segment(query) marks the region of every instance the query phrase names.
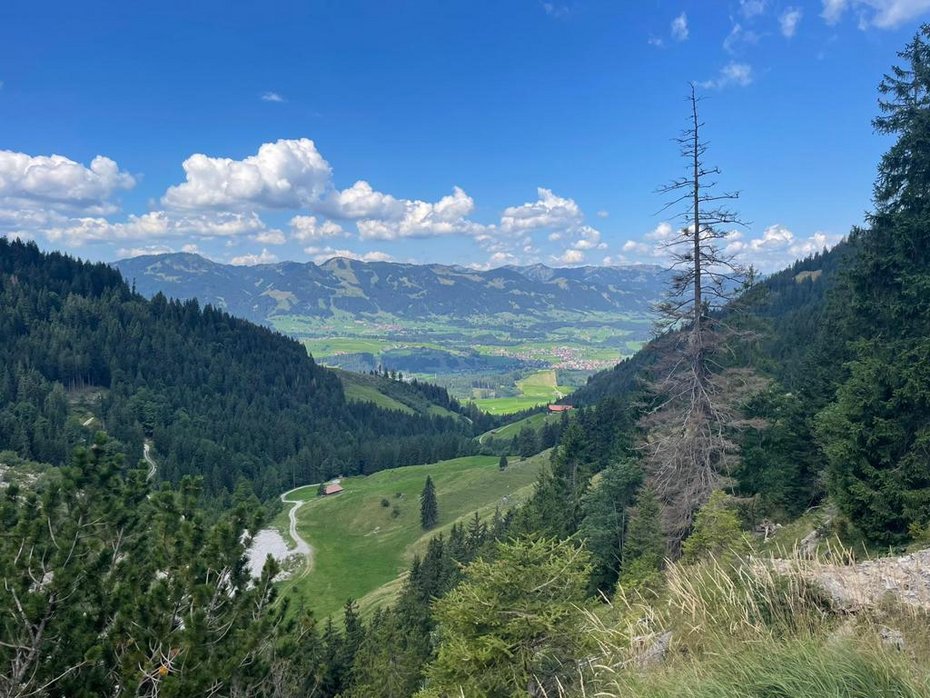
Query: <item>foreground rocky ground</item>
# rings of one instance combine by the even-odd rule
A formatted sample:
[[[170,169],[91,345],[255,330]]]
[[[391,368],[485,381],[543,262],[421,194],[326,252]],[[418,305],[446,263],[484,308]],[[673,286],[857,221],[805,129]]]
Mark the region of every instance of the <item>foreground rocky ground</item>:
[[[826,591],[837,609],[852,612],[875,605],[890,597],[898,602],[930,612],[930,549],[925,549],[898,557],[881,558],[852,564],[833,564],[811,559],[774,560],[775,570],[782,574],[796,569],[804,577],[816,583]]]

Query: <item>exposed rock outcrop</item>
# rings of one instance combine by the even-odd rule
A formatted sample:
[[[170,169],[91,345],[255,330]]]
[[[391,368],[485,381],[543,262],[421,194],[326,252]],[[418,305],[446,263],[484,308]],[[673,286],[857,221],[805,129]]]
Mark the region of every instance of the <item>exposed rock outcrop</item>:
[[[866,607],[873,606],[889,596],[898,602],[930,612],[930,548],[917,552],[897,557],[880,558],[849,565],[831,564],[813,560],[774,560],[775,570],[781,573],[798,571],[806,578],[816,583],[824,589],[837,609],[848,612],[854,612]]]

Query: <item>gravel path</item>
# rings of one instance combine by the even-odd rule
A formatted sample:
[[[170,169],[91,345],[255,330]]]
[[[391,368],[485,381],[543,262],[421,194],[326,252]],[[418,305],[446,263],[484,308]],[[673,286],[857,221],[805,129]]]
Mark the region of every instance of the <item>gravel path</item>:
[[[313,564],[313,548],[306,540],[301,537],[297,529],[297,512],[306,502],[306,500],[299,500],[287,499],[292,492],[307,486],[303,486],[284,493],[280,496],[282,503],[293,505],[289,512],[289,534],[296,546],[290,554],[299,554],[307,557],[307,571],[311,571]]]
[[[152,445],[150,441],[146,440],[143,446],[143,455],[144,459],[149,466],[147,477],[148,480],[153,480],[157,472],[157,464],[151,454]]]
[[[253,577],[259,577],[268,554],[287,568],[287,561],[294,559],[302,559],[300,576],[312,570],[314,559],[314,549],[306,540],[301,537],[297,529],[297,512],[307,501],[296,499],[290,499],[289,495],[296,490],[315,485],[297,487],[282,494],[280,498],[283,503],[292,505],[289,511],[289,535],[293,543],[293,547],[277,529],[268,528],[258,531],[252,539],[246,552],[249,568]],[[293,575],[293,569],[284,569],[276,579],[283,580]]]
[[[246,553],[253,576],[258,577],[269,554],[280,563],[295,557],[306,558],[301,574],[305,574],[312,570],[314,559],[314,549],[297,531],[297,512],[307,501],[287,498],[291,493],[308,486],[302,486],[283,493],[280,498],[283,503],[292,505],[289,511],[289,534],[294,544],[293,549],[278,530],[269,528],[258,531],[253,538]],[[157,464],[152,455],[152,442],[146,439],[143,446],[143,457],[149,467],[147,478],[153,480],[157,472]],[[285,572],[284,576],[291,576]]]

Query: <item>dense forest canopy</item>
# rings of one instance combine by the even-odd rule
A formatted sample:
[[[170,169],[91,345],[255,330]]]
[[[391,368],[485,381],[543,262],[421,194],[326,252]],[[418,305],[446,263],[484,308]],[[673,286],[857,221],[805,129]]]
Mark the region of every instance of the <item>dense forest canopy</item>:
[[[336,374],[317,365],[298,342],[194,301],[177,302],[158,295],[150,301],[134,293],[108,265],[85,263],[57,253],[44,254],[35,245],[5,239],[0,240],[0,353],[0,444],[24,457],[56,464],[65,463],[72,447],[88,436],[80,423],[68,418],[68,402],[75,393],[98,390],[100,398],[93,408],[107,432],[122,443],[131,461],[139,461],[144,438],[152,438],[158,456],[160,477],[177,482],[187,474],[202,475],[207,495],[230,494],[242,478],[264,499],[287,488],[338,474],[366,473],[405,464],[431,462],[474,452],[472,423],[454,416],[427,416],[385,411],[365,402],[347,402]],[[397,389],[418,390],[428,399],[438,399],[447,409],[463,409],[441,389],[419,384]]]

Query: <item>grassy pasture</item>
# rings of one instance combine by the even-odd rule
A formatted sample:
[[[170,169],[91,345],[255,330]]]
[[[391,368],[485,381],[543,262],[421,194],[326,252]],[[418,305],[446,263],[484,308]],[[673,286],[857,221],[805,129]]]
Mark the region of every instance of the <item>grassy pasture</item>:
[[[366,353],[378,354],[395,346],[395,342],[387,341],[373,338],[357,337],[329,337],[316,339],[307,339],[303,341],[309,352],[315,357],[321,358],[337,354],[352,353]]]
[[[541,430],[546,423],[558,423],[561,415],[556,413],[538,413],[512,423],[495,430],[488,431],[479,437],[479,442],[484,443],[487,439],[504,440],[508,440],[518,435],[522,429],[528,427],[536,431]]]
[[[364,376],[355,377],[346,372],[340,372],[340,376],[347,401],[370,402],[379,407],[390,410],[398,410],[412,415],[416,411],[399,401],[382,393],[372,384],[367,383],[363,380]]]
[[[561,397],[572,392],[572,387],[557,385],[557,372],[553,369],[536,372],[516,382],[521,395],[512,397],[490,398],[479,399],[475,401],[478,407],[492,414],[507,414],[555,401]]]
[[[507,471],[499,472],[497,457],[478,456],[461,458],[429,465],[410,466],[379,472],[367,477],[353,477],[342,479],[344,493],[325,498],[316,498],[316,487],[307,487],[290,495],[309,501],[298,513],[298,530],[315,550],[314,570],[285,583],[283,592],[312,608],[318,617],[325,617],[339,610],[348,597],[359,599],[364,610],[392,598],[400,586],[395,580],[407,569],[414,555],[423,551],[430,537],[478,511],[482,516],[491,516],[496,506],[506,509],[525,499],[530,493],[540,467],[548,460],[548,452],[523,461],[513,457]],[[435,483],[440,516],[438,528],[425,532],[420,527],[418,498],[428,474]],[[274,523],[286,530],[287,510]]]

